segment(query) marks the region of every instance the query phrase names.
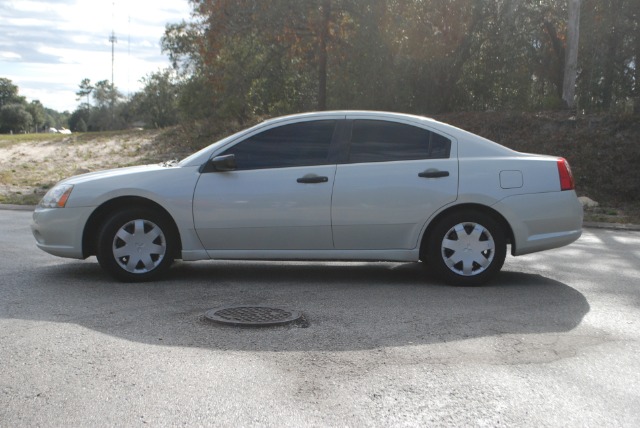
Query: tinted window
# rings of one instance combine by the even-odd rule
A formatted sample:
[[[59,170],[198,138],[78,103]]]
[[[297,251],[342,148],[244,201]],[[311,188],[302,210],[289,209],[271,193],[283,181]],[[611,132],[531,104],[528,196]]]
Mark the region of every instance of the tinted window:
[[[429,153],[429,158],[450,158],[451,140],[439,134],[431,132],[431,137]]]
[[[398,123],[368,120],[356,120],[353,125],[350,147],[349,162],[353,163],[410,160],[433,158],[449,158],[451,141],[440,135],[418,127]]]
[[[328,160],[330,146],[336,123],[335,119],[325,121],[314,121],[280,126],[257,134],[237,144],[224,152],[224,154],[235,154],[236,162],[238,170],[273,168],[325,164]]]

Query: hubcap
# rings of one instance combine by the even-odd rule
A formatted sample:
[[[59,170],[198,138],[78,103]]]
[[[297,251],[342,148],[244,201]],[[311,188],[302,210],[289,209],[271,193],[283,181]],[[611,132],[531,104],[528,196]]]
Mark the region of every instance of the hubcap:
[[[459,275],[466,276],[472,276],[480,274],[490,266],[493,260],[495,253],[495,242],[488,230],[479,224],[471,222],[458,223],[446,233],[441,245],[441,251],[444,262],[450,270]]]
[[[114,238],[112,248],[113,254],[120,267],[128,272],[136,274],[141,274],[149,272],[156,268],[162,261],[165,255],[167,249],[165,236],[162,231],[157,225],[150,221],[142,219],[137,219],[127,223],[118,230]]]

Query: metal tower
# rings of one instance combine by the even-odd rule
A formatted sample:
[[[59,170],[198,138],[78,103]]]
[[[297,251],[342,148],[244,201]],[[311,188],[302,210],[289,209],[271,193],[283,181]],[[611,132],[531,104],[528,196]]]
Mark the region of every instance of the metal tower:
[[[111,80],[111,84],[115,86],[114,81],[114,47],[116,42],[117,44],[117,39],[113,30],[109,38],[109,41],[112,45],[112,67]]]

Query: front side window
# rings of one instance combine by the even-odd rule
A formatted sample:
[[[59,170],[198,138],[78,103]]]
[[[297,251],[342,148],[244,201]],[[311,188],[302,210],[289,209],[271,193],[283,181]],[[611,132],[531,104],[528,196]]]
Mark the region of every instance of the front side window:
[[[336,120],[323,120],[284,125],[270,129],[254,135],[226,150],[223,155],[235,154],[237,170],[279,168],[327,164],[329,156],[329,150],[336,124]]]
[[[371,120],[357,120],[353,122],[348,163],[357,163],[393,161],[441,158],[448,158],[450,154],[451,141],[443,136],[424,129],[399,123]]]

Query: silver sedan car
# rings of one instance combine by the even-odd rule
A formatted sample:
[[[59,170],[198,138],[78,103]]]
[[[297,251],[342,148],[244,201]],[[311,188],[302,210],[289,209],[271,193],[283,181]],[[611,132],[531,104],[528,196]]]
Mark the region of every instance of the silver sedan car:
[[[384,112],[338,111],[302,114],[272,119],[223,139],[176,163],[131,167],[80,175],[61,181],[46,194],[33,214],[32,232],[40,249],[57,256],[83,259],[93,255],[109,274],[122,281],[145,281],[159,278],[177,258],[187,261],[210,259],[275,260],[424,261],[448,284],[480,285],[501,271],[508,247],[513,257],[567,245],[581,236],[582,208],[577,199],[571,169],[564,158],[520,153],[455,127],[428,118]]]

